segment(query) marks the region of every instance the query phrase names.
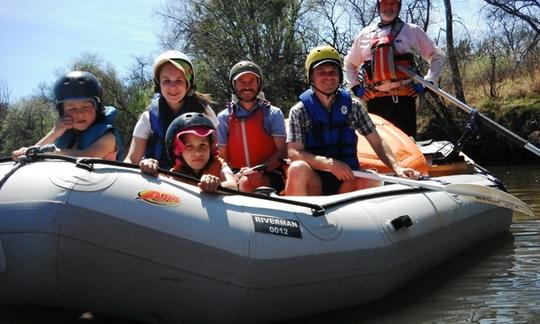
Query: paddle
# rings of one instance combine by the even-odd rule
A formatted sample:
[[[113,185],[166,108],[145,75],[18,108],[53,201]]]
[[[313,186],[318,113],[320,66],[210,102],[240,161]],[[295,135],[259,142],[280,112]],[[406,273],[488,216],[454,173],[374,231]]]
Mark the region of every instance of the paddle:
[[[249,175],[257,172],[265,170],[267,167],[267,165],[265,164],[260,164],[253,167],[246,169],[243,171],[239,171],[234,174],[236,177],[240,177],[245,175]]]
[[[477,184],[443,184],[434,181],[416,180],[391,176],[383,175],[376,173],[361,171],[352,171],[356,177],[391,183],[401,184],[413,187],[425,188],[430,190],[441,191],[466,197],[473,200],[506,208],[515,210],[530,216],[534,216],[533,210],[525,203],[512,195],[500,190]]]
[[[540,149],[514,133],[500,125],[488,117],[479,112],[475,109],[467,105],[448,93],[434,85],[434,84],[424,79],[411,70],[403,66],[397,65],[398,69],[408,74],[413,79],[439,95],[445,98],[469,114],[475,113],[485,122],[487,126],[493,130],[518,144],[522,147],[539,156],[540,156]]]

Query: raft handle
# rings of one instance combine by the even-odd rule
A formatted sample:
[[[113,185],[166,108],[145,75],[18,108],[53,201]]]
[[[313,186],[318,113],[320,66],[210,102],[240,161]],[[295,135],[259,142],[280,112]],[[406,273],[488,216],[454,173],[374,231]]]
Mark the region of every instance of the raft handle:
[[[407,228],[413,225],[413,223],[411,219],[408,215],[403,215],[396,218],[390,222],[395,230],[397,231],[403,228]]]
[[[75,164],[76,167],[81,168],[87,171],[92,172],[94,171],[93,161],[87,158],[80,158],[79,160],[78,158]]]

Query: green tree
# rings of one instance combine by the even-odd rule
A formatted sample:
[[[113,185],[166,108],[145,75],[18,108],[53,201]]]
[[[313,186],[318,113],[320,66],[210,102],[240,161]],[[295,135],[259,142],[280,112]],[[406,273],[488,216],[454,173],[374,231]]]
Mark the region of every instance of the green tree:
[[[10,91],[6,80],[2,79],[0,79],[0,132],[1,130],[1,124],[5,118],[7,114],[10,102]],[[0,137],[0,148],[2,148],[4,143],[5,139],[4,137]]]
[[[228,77],[230,68],[238,61],[247,59],[255,62],[262,68],[265,80],[264,91],[268,99],[282,108],[290,107],[304,87],[304,79],[303,64],[307,50],[304,40],[309,33],[306,22],[306,2],[301,0],[276,0],[272,1],[260,0],[212,0],[208,1],[198,0],[194,1],[169,1],[159,12],[166,25],[165,32],[162,38],[164,47],[171,48],[180,47],[186,52],[195,57],[199,89],[212,93],[218,102],[217,110],[221,110],[225,102],[231,97]]]
[[[52,103],[48,98],[41,96],[34,96],[29,98],[23,99],[9,108],[7,113],[0,126],[0,139],[2,137],[1,156],[8,156],[14,150],[24,146],[31,146],[46,134],[51,128],[56,118],[56,113],[52,108]]]

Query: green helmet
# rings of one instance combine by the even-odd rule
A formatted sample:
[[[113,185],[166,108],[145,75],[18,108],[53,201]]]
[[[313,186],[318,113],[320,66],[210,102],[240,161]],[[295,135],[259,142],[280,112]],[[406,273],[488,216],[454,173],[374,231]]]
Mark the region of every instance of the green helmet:
[[[262,71],[258,65],[253,62],[249,61],[240,61],[233,66],[230,71],[229,78],[231,90],[236,94],[236,90],[234,82],[237,78],[244,74],[248,73],[252,73],[256,75],[259,79],[259,87],[257,93],[262,89],[263,79]]]
[[[311,75],[313,69],[322,64],[327,63],[331,63],[336,64],[339,68],[340,72],[340,83],[344,82],[343,81],[343,76],[341,58],[340,54],[332,47],[328,45],[319,46],[311,50],[306,59],[305,63],[305,67],[306,77],[309,84],[312,84]]]

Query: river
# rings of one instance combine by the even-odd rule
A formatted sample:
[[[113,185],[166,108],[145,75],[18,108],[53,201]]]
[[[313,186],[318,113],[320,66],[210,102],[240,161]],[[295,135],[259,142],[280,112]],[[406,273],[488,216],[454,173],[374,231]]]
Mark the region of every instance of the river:
[[[520,323],[540,323],[540,164],[530,165],[496,166],[486,167],[504,182],[509,192],[527,203],[535,212],[534,218],[515,212],[510,232],[496,237],[457,256],[410,283],[383,299],[373,303],[316,315],[285,322],[289,324],[324,323]],[[80,312],[47,307],[11,306],[0,306],[0,324],[43,323],[85,323],[78,319]],[[92,323],[136,323],[104,316],[96,315]],[[321,296],[321,298],[333,298],[330,296]]]
[[[514,212],[513,223],[509,233],[498,236],[459,255],[405,286],[383,299],[373,303],[317,315],[287,322],[291,324],[318,323],[469,323],[540,323],[540,164],[530,165],[496,166],[486,168],[503,181],[509,192],[527,203],[536,212],[534,217]]]

